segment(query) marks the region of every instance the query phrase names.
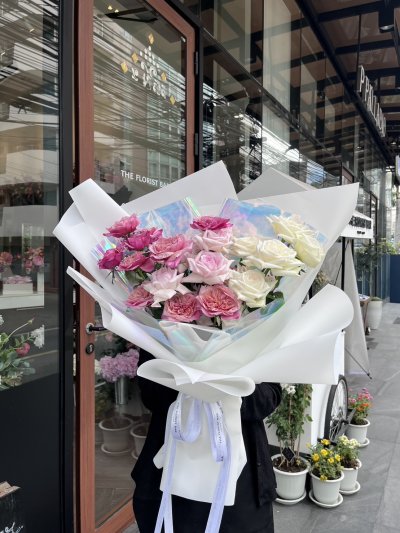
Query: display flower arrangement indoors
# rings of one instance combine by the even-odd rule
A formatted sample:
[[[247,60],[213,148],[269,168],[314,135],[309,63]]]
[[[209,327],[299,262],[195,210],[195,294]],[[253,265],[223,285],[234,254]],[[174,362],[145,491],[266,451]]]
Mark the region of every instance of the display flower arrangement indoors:
[[[309,495],[311,500],[320,505],[326,507],[335,507],[341,504],[343,499],[339,491],[341,483],[344,477],[342,464],[340,455],[328,439],[323,439],[315,445],[310,447],[311,461],[311,470],[310,472],[312,484],[312,490]]]
[[[10,252],[4,251],[0,253],[0,274],[4,271],[6,267],[10,267],[12,265],[13,261],[13,256]]]
[[[30,351],[32,343],[40,349],[44,344],[44,325],[29,332],[18,333],[24,328],[34,323],[32,319],[15,329],[10,333],[0,332],[0,391],[21,385],[23,376],[34,374],[35,370],[31,366],[29,362],[25,358]],[[4,320],[0,314],[0,326],[3,326]]]
[[[100,374],[108,383],[114,383],[115,391],[115,405],[122,406],[128,402],[128,393],[129,379],[136,377],[139,354],[136,349],[130,348],[127,352],[119,353],[114,357],[110,356],[104,356],[99,360],[100,370]],[[102,451],[109,455],[119,455],[131,452],[130,434],[133,424],[132,418],[122,414],[118,414],[100,421],[99,426],[103,433],[103,443],[101,446]]]
[[[32,271],[39,270],[44,266],[44,251],[43,247],[32,248],[32,247],[25,251],[22,261],[24,268],[27,274],[30,274]]]
[[[279,441],[280,453],[272,457],[277,486],[278,503],[294,504],[302,500],[306,496],[305,485],[306,479],[310,466],[309,462],[299,456],[301,436],[304,432],[304,423],[313,421],[307,411],[311,401],[312,386],[307,384],[299,384],[295,385],[283,384],[281,403],[272,415],[266,420],[269,427],[273,426]]]
[[[361,447],[367,446],[369,443],[367,436],[368,427],[370,426],[370,422],[368,419],[368,415],[372,405],[373,397],[366,388],[364,388],[357,393],[350,395],[348,402],[348,410],[352,412],[351,422],[347,425],[346,433],[349,439],[356,439],[359,443]]]
[[[345,435],[343,435],[338,438],[336,445],[336,451],[340,456],[343,469],[344,478],[343,479],[340,486],[340,492],[343,494],[348,495],[356,493],[360,489],[360,485],[357,480],[358,472],[362,465],[362,464],[359,458],[359,442],[355,439],[350,439]]]

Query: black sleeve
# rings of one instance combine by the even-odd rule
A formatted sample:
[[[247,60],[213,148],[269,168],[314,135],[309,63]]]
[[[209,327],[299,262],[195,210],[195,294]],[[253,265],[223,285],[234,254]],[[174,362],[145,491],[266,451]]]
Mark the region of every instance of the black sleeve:
[[[246,421],[253,421],[262,420],[271,414],[278,406],[281,400],[282,390],[280,384],[274,383],[261,383],[256,385],[255,390],[251,395],[242,398],[241,415],[242,419]]]
[[[139,376],[137,377],[143,403],[147,409],[151,411],[168,412],[169,407],[176,399],[178,393],[174,390]],[[142,349],[140,351],[138,366],[155,358],[154,356]]]

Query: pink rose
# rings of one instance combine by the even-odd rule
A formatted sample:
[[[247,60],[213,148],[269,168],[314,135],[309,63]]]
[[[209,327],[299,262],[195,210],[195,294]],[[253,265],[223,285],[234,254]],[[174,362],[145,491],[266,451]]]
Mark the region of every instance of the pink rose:
[[[192,322],[200,318],[201,314],[197,297],[192,293],[188,293],[183,295],[177,294],[165,302],[162,319],[171,321],[184,322]]]
[[[102,259],[98,261],[98,267],[101,269],[112,269],[119,265],[123,258],[123,256],[122,252],[117,249],[112,248],[106,251]]]
[[[228,287],[224,285],[215,285],[211,286],[204,286],[200,288],[198,299],[201,310],[206,317],[215,317],[219,316],[223,320],[236,320],[240,318],[240,302],[232,290]]]
[[[103,234],[106,236],[111,236],[119,238],[124,237],[135,231],[135,230],[139,224],[139,220],[135,214],[124,217],[115,223],[109,228],[107,228],[108,232]]]
[[[161,237],[163,229],[149,228],[151,229],[146,229],[140,230],[135,233],[126,240],[126,248],[133,250],[142,250],[147,247]]]
[[[132,290],[126,302],[126,306],[134,308],[143,308],[148,307],[152,305],[154,301],[153,295],[149,293],[145,288],[141,285]]]
[[[232,242],[232,227],[229,227],[218,230],[205,230],[203,234],[193,236],[193,239],[198,248],[209,251],[221,252],[223,248],[229,246]]]
[[[21,357],[25,356],[29,353],[30,349],[30,344],[26,342],[23,345],[18,348],[15,349],[15,350],[19,357]]]
[[[205,283],[209,285],[221,284],[230,277],[231,273],[230,265],[233,263],[233,260],[228,260],[223,254],[216,252],[200,251],[195,258],[188,258],[189,269],[193,272],[183,280],[183,282],[198,283]]]
[[[163,263],[170,268],[175,269],[179,264],[190,252],[193,245],[192,241],[186,239],[184,235],[179,234],[175,236],[166,238],[162,237],[150,245],[149,249],[151,253],[151,257],[157,262]]]
[[[174,296],[178,292],[182,294],[189,292],[189,290],[180,283],[184,274],[177,274],[177,270],[172,270],[168,268],[162,268],[157,270],[151,274],[151,280],[142,284],[143,288],[149,292],[154,296],[154,302],[151,307],[160,307],[160,302],[168,300]]]
[[[219,230],[225,228],[231,227],[233,225],[229,221],[229,219],[218,217],[206,216],[202,216],[194,220],[190,226],[195,229],[203,231],[210,230]]]
[[[139,268],[145,272],[150,272],[154,271],[155,266],[155,262],[151,258],[146,256],[139,252],[134,253],[126,256],[120,263],[118,269],[124,271],[131,271],[135,270]]]
[[[37,267],[40,267],[44,265],[44,258],[41,256],[34,256],[32,262],[33,260],[33,265]]]

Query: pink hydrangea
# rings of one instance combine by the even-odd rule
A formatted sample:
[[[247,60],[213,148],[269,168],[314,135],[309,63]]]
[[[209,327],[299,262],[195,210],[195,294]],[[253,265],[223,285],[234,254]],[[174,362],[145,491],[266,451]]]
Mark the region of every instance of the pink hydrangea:
[[[197,218],[192,222],[191,227],[202,231],[211,230],[215,230],[213,231],[219,230],[225,228],[231,227],[232,225],[229,221],[229,219],[219,217],[205,216]]]
[[[229,287],[222,285],[202,286],[199,292],[198,299],[202,313],[208,317],[219,317],[223,320],[236,320],[240,318],[240,302],[233,291]]]
[[[130,349],[126,352],[118,354],[115,357],[107,356],[102,357],[99,362],[101,374],[104,379],[109,382],[116,382],[120,377],[127,376],[128,378],[132,378],[136,376],[139,356],[138,350]]]
[[[176,269],[180,262],[184,260],[187,255],[191,252],[193,244],[191,240],[186,239],[185,235],[179,234],[178,235],[166,238],[162,237],[150,245],[149,249],[151,253],[151,257],[157,262],[164,263],[168,268]]]
[[[126,240],[126,248],[133,250],[142,250],[160,238],[163,230],[155,228],[150,228],[137,231]]]
[[[98,261],[98,267],[101,269],[112,269],[119,265],[123,258],[123,256],[122,252],[117,249],[113,248],[106,251],[102,259]]]
[[[124,217],[119,220],[113,224],[110,228],[107,228],[108,232],[103,234],[106,236],[112,236],[118,238],[125,237],[136,230],[140,222],[136,215],[134,213],[133,215]]]
[[[177,294],[165,302],[162,319],[171,321],[184,322],[189,323],[199,319],[201,315],[199,304],[196,296],[192,293],[188,293],[183,295]]]
[[[146,256],[139,252],[134,253],[126,256],[120,263],[118,267],[120,271],[131,271],[135,270],[139,268],[143,271],[148,273],[154,271],[155,265],[154,260]]]
[[[152,294],[147,291],[144,287],[140,285],[132,290],[126,302],[126,306],[133,308],[145,308],[150,306],[154,303],[154,298]]]

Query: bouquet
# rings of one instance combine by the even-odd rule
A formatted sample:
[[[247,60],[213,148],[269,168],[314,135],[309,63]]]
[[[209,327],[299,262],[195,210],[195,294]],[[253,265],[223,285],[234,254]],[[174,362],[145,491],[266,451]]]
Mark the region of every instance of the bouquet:
[[[217,532],[222,511],[220,505],[233,505],[237,479],[246,461],[240,418],[241,397],[252,393],[257,382],[268,381],[299,383],[335,383],[343,367],[342,329],[352,321],[353,309],[346,295],[337,287],[327,286],[301,307],[326,251],[336,240],[352,215],[357,199],[357,185],[240,201],[223,163],[219,163],[120,207],[90,179],[70,191],[74,202],[53,232],[94,278],[95,283],[71,268],[67,272],[101,305],[103,326],[157,357],[140,366],[137,374],[179,391],[178,400],[171,406],[165,444],[155,458],[156,465],[163,469],[161,488],[164,492],[161,515],[169,506],[169,493],[196,500],[212,502],[210,518]],[[187,484],[187,475],[197,480]]]
[[[11,266],[13,261],[13,256],[10,252],[4,251],[2,252],[0,252],[0,273],[4,271],[5,268]]]
[[[1,332],[0,335],[0,391],[5,390],[20,385],[24,375],[34,374],[36,372],[24,358],[30,351],[32,343],[38,347],[42,347],[44,343],[44,325],[28,333],[16,333],[25,327],[30,326],[33,322],[33,318],[26,323],[13,330],[11,333]],[[3,318],[0,314],[0,327],[4,324]]]
[[[30,274],[32,270],[36,269],[39,270],[44,264],[44,250],[42,246],[37,248],[30,248],[25,252],[22,260],[24,268],[27,274]]]

